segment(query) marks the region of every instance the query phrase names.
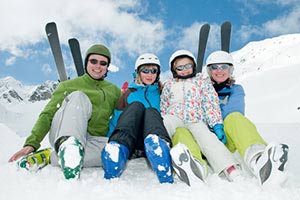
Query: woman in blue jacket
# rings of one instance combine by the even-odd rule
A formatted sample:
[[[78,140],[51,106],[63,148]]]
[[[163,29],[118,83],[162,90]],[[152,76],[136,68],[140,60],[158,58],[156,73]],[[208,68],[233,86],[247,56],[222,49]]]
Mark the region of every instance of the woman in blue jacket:
[[[154,54],[146,53],[138,57],[135,65],[134,80],[125,91],[115,109],[114,114],[110,122],[110,129],[108,133],[109,141],[101,153],[104,171],[104,178],[108,179],[120,177],[125,168],[128,158],[138,155],[143,155],[144,152],[158,178],[160,183],[173,183],[173,178],[171,170],[171,162],[169,150],[171,140],[163,124],[162,118],[160,114],[160,99],[161,85],[159,81],[160,69],[160,63],[158,58]]]
[[[284,172],[286,163],[288,158],[288,145],[274,142],[267,144],[258,132],[254,124],[249,119],[245,117],[245,103],[244,99],[245,95],[242,85],[236,84],[232,75],[234,68],[233,63],[233,59],[229,53],[222,51],[216,51],[209,55],[206,62],[207,68],[207,72],[211,79],[214,87],[219,96],[219,100],[222,116],[224,123],[224,129],[227,140],[226,146],[231,152],[238,151],[244,160],[246,164],[258,179],[261,186],[267,182],[279,181],[278,180],[282,181],[285,176]]]

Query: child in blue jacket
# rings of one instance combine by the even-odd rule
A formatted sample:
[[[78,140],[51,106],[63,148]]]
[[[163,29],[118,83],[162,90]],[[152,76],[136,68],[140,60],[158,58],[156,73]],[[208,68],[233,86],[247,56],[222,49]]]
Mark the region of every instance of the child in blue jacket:
[[[161,85],[159,81],[160,69],[160,62],[156,55],[147,53],[138,57],[135,64],[134,81],[129,85],[127,90],[125,91],[116,107],[114,114],[110,121],[110,128],[108,133],[109,141],[103,150],[101,155],[104,169],[104,178],[108,179],[120,177],[125,168],[128,158],[141,155],[145,152],[146,156],[158,178],[160,183],[173,183],[173,178],[171,170],[171,162],[169,148],[171,140],[163,124],[162,118],[160,114],[160,99]]]

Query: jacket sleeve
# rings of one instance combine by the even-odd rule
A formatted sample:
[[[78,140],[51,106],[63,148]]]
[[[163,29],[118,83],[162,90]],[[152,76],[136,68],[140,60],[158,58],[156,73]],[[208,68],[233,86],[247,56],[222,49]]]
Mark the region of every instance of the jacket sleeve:
[[[117,125],[118,120],[121,114],[125,108],[128,104],[128,103],[127,99],[129,95],[132,91],[136,91],[133,89],[127,89],[121,96],[117,104],[116,105],[116,109],[115,107],[114,112],[109,122],[109,129],[106,136],[109,137],[111,136]]]
[[[35,148],[37,150],[40,146],[40,144],[50,129],[52,121],[54,115],[61,105],[61,104],[67,93],[62,83],[60,83],[59,86],[54,92],[51,97],[51,99],[40,114],[31,132],[31,134],[26,140],[24,146],[31,146]]]
[[[202,112],[203,112],[207,123],[209,127],[213,127],[217,124],[222,124],[223,122],[221,114],[221,110],[220,108],[218,96],[211,82],[208,78],[204,78],[202,84],[202,90],[203,96],[201,105],[202,107]]]
[[[115,109],[113,115],[110,120],[109,125],[109,129],[107,135],[107,137],[110,137],[115,129],[117,125],[118,120],[122,112],[123,111]]]
[[[167,110],[170,104],[170,98],[169,100],[170,90],[170,85],[168,81],[164,86],[162,90],[162,92],[160,98],[160,106],[161,114],[164,115],[167,113]]]
[[[245,95],[243,87],[240,85],[236,85],[232,86],[230,94],[227,100],[227,101],[224,102],[220,104],[223,120],[229,114],[235,112],[239,112],[244,115],[245,111]]]

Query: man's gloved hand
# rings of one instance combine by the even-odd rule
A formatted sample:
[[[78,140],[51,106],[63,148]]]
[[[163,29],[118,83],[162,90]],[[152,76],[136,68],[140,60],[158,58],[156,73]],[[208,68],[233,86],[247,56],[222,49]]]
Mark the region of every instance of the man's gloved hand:
[[[218,124],[213,127],[214,132],[218,138],[222,143],[226,144],[227,141],[226,136],[223,129],[223,124]]]

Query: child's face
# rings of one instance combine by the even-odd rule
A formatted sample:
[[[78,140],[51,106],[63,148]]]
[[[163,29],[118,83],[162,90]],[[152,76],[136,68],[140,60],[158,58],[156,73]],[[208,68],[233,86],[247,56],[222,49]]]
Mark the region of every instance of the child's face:
[[[146,66],[141,66],[141,69],[139,71],[140,78],[142,83],[146,85],[150,85],[154,83],[157,77],[158,73],[158,69],[156,65],[144,65]]]
[[[173,66],[177,75],[181,76],[185,76],[189,75],[193,73],[193,65],[194,65],[192,60],[191,59],[187,57],[182,57],[184,58],[177,58],[174,63],[174,66]]]

